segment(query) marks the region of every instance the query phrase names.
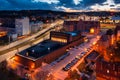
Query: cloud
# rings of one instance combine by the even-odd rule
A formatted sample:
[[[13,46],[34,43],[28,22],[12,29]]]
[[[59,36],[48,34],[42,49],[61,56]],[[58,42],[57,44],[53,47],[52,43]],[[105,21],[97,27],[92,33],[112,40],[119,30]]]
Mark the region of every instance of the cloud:
[[[118,10],[120,10],[120,4],[117,4],[113,1],[115,0],[107,0],[107,1],[101,4],[97,4],[90,6],[91,9],[98,10],[110,10],[108,11],[113,10],[111,11],[115,10],[113,11]]]
[[[44,2],[50,4],[54,3],[55,4],[59,3],[59,0],[33,0],[33,2]]]
[[[81,2],[81,3],[84,7],[89,6],[96,4],[101,4],[105,2],[107,0],[84,0],[82,1]]]
[[[68,11],[78,11],[85,10],[104,9],[110,9],[111,7],[120,8],[120,0],[0,0],[0,10],[21,10],[25,9],[23,10],[30,9],[36,9],[49,10],[53,10]],[[115,4],[112,4],[113,3]]]
[[[2,10],[6,9],[9,10],[17,10],[15,9],[19,10],[23,10],[24,8],[24,10],[29,9],[41,9],[48,10],[53,9],[54,10],[55,9],[55,5],[51,3],[52,5],[49,4],[45,2],[35,2],[32,0],[8,0],[4,0],[4,3],[6,1],[7,3],[6,2],[3,8],[0,8]],[[1,2],[1,1],[0,0],[0,2]],[[3,1],[2,0],[2,2],[3,2]],[[9,5],[8,6],[8,4],[9,4]]]
[[[75,10],[79,10],[77,11],[81,10],[85,10],[90,9],[90,6],[97,4],[101,4],[105,2],[107,0],[58,0],[60,1],[58,5],[59,6],[63,6],[67,8],[71,8],[73,10],[74,9]]]
[[[120,0],[115,0],[113,1],[117,4],[120,4]]]
[[[79,3],[83,0],[73,0],[75,5],[81,4]]]

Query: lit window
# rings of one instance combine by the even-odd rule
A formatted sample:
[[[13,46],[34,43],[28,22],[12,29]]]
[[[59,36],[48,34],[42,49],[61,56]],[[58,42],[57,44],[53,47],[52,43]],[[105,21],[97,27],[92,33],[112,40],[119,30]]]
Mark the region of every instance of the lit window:
[[[32,69],[35,68],[35,64],[33,63],[31,66]]]
[[[109,70],[107,70],[107,73],[109,73]]]

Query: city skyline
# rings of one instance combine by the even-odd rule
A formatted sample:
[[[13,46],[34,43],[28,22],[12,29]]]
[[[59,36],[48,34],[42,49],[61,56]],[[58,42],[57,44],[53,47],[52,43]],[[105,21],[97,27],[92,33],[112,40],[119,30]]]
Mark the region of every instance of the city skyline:
[[[83,12],[64,12],[45,10],[27,10],[15,11],[1,11],[0,18],[0,78],[3,80],[82,80],[119,80],[120,78],[120,51],[120,12],[103,11]]]
[[[117,11],[115,10],[119,11],[120,9],[120,1],[116,0],[63,0],[65,1],[61,0],[18,0],[20,1],[16,0],[2,0],[0,1],[1,5],[0,10],[39,10],[37,9],[42,10],[46,10],[61,11],[70,12],[74,12],[87,11],[85,10],[92,11],[112,11],[110,10],[114,11],[112,10]]]

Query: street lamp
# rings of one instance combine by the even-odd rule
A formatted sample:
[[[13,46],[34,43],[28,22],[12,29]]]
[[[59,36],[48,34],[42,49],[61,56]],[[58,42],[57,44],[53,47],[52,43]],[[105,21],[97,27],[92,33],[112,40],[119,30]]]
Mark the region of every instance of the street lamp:
[[[48,51],[50,51],[50,47],[48,47]]]

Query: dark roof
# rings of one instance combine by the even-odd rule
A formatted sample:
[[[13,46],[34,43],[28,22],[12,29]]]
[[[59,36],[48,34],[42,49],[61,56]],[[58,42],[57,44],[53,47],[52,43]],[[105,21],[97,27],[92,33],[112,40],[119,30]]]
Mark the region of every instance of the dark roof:
[[[46,40],[42,42],[37,45],[31,47],[19,53],[19,54],[24,56],[27,57],[34,59],[36,59],[40,57],[45,56],[45,55],[50,53],[55,50],[63,46],[63,44],[60,44],[60,43],[49,40]],[[27,55],[28,53],[28,57]]]
[[[115,20],[120,20],[120,16],[116,16],[118,17],[114,16],[110,19]]]
[[[95,51],[93,51],[85,58],[87,59],[96,60],[96,59],[99,55],[99,53]]]
[[[81,31],[75,31],[71,32],[63,32],[72,36],[76,36],[81,33],[79,32]]]

